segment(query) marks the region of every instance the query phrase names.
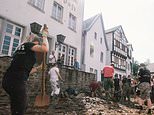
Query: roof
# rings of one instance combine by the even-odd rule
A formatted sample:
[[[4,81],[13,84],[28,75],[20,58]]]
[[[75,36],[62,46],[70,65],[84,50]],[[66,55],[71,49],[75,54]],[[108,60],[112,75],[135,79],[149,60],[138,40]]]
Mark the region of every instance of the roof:
[[[83,31],[87,31],[86,32],[90,30],[91,28],[100,17],[101,20],[101,25],[103,29],[104,35],[104,39],[107,50],[108,50],[108,47],[105,33],[104,25],[102,15],[101,13],[98,14],[90,18],[86,19],[83,23]]]
[[[108,33],[116,31],[121,25],[118,26],[105,30],[105,33]]]
[[[128,44],[128,41],[123,30],[122,26],[120,25],[106,30],[105,31],[106,34],[114,32],[118,30],[120,30],[124,36],[125,39]]]
[[[151,71],[149,72],[154,72],[154,63],[149,63],[147,66],[147,68]]]
[[[89,18],[83,22],[83,30],[89,30],[95,22],[99,16],[99,14],[98,14],[94,16],[90,18]]]

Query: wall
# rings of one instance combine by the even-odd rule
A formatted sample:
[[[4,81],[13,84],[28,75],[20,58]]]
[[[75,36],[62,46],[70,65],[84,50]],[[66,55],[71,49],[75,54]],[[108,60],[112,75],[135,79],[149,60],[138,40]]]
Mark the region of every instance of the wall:
[[[82,24],[84,12],[84,0],[78,0],[74,1],[70,0],[55,0],[58,3],[63,6],[64,10],[63,14],[63,19],[60,23],[52,18],[51,17],[52,11],[52,7],[54,0],[49,0],[45,0],[44,9],[41,11],[31,5],[30,5],[29,1],[31,0],[16,0],[12,1],[8,0],[1,0],[0,3],[0,17],[2,17],[7,20],[9,20],[17,24],[21,25],[26,28],[25,31],[25,35],[29,34],[30,30],[30,23],[35,22],[36,22],[42,25],[45,24],[47,24],[49,29],[49,36],[52,36],[53,40],[54,38],[53,42],[56,41],[56,35],[61,34],[63,34],[65,37],[66,35],[65,44],[75,47],[77,50],[77,58],[79,61],[80,62],[81,42],[82,28]],[[77,19],[76,27],[76,31],[72,31],[72,30],[68,28],[69,19],[69,15],[70,11],[73,15],[75,15]],[[74,6],[73,10],[72,7],[72,6]]]
[[[87,87],[92,80],[93,79],[95,79],[95,75],[93,74],[80,71],[75,70],[71,68],[61,68],[60,71],[60,73],[65,81],[62,85],[63,86],[61,86],[63,90],[64,90],[70,86],[74,88],[81,89],[87,88]],[[36,73],[38,74],[34,74],[34,75],[29,77],[28,84],[28,88],[29,88],[28,92],[31,98],[36,97],[37,94],[39,94],[41,87],[41,77],[38,76],[41,76],[41,73]],[[5,71],[9,65],[11,60],[11,58],[9,57],[0,57],[0,97],[5,94],[4,90],[3,90],[1,85],[2,79],[3,76]],[[51,92],[51,91],[49,79],[49,76],[46,75],[46,91],[49,96]]]
[[[85,70],[86,72],[90,72],[90,68],[93,68],[93,71],[94,73],[96,69],[97,71],[97,81],[101,81],[101,71],[104,66],[105,66],[106,62],[106,50],[107,50],[106,48],[104,36],[103,30],[102,26],[104,26],[101,20],[102,17],[100,15],[99,17],[95,17],[97,18],[96,20],[92,26],[88,32],[87,30],[87,35],[85,37],[86,41],[85,42],[85,58],[84,56],[85,60],[84,62],[85,66]],[[90,56],[90,45],[93,45],[94,47],[94,55],[92,56]],[[103,62],[100,61],[101,52],[103,52]],[[95,31],[97,33],[97,37],[95,40],[94,35]],[[100,43],[100,38],[102,38],[102,43]]]

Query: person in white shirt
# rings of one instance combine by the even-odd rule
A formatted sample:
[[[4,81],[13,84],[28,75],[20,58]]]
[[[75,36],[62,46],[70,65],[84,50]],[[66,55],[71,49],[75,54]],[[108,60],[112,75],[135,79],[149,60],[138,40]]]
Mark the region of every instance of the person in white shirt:
[[[52,65],[56,63],[55,51],[51,51],[51,54],[49,56],[49,64]]]
[[[59,68],[58,68],[56,63],[52,65],[48,73],[50,76],[50,80],[52,92],[51,93],[51,97],[55,95],[56,96],[58,96],[60,92],[59,80],[60,80],[64,81],[61,76],[59,72]]]

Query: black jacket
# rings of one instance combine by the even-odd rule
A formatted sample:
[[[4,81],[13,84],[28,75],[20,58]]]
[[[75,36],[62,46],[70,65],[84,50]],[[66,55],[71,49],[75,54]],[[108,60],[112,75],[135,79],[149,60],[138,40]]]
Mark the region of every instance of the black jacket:
[[[139,79],[140,83],[145,82],[149,82],[150,84],[151,75],[150,70],[149,70],[146,68],[140,68],[139,71],[138,75],[140,76]]]

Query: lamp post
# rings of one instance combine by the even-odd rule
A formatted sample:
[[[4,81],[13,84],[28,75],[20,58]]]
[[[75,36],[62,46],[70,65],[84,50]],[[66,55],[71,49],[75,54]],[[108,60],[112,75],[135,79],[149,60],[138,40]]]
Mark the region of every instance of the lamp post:
[[[57,47],[62,43],[64,43],[64,41],[66,37],[67,36],[61,35],[63,34],[58,34],[57,37],[57,42],[55,44],[55,51]]]
[[[38,35],[40,32],[42,25],[39,24],[35,22],[34,22],[30,24],[31,32]]]

